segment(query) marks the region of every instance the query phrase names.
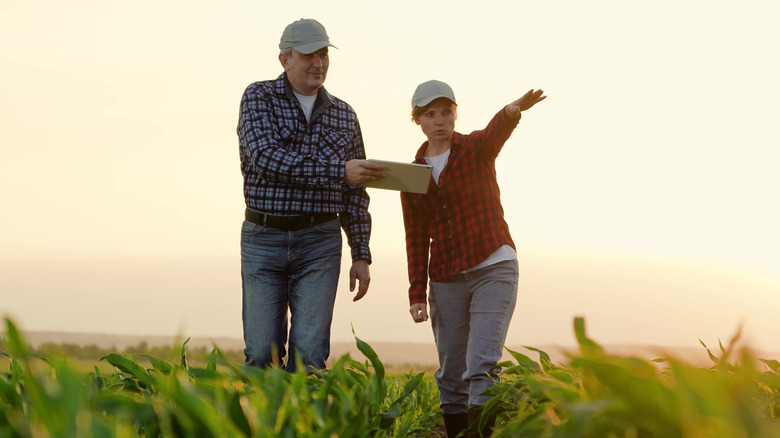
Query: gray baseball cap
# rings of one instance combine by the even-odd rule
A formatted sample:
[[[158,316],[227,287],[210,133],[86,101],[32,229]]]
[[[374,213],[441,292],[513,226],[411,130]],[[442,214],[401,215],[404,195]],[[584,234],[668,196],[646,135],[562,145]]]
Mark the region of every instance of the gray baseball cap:
[[[328,46],[338,48],[329,42],[329,38],[323,25],[313,19],[303,19],[303,18],[288,25],[284,30],[280,41],[279,48],[283,51],[292,48],[303,54],[309,54]]]
[[[436,80],[430,80],[417,86],[417,87],[412,98],[412,110],[416,107],[424,107],[436,99],[441,98],[446,98],[456,103],[454,93],[450,86],[443,82]]]

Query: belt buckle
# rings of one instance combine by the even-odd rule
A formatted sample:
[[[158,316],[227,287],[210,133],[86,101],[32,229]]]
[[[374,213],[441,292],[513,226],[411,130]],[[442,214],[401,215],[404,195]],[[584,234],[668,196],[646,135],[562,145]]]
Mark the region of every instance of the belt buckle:
[[[278,219],[278,223],[279,227],[278,228],[282,231],[291,231],[292,226],[293,222],[292,217],[282,216],[281,215]]]
[[[311,224],[312,220],[312,216],[290,216],[285,218],[281,221],[286,231],[296,231],[301,229],[306,228]]]

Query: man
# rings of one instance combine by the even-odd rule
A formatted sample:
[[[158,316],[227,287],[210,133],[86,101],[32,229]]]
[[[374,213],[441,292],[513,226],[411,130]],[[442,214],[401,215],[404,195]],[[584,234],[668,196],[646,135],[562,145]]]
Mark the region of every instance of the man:
[[[293,373],[299,361],[309,369],[324,369],[330,351],[330,329],[339,275],[342,243],[341,228],[345,231],[351,249],[350,290],[358,289],[353,301],[361,299],[367,292],[369,284],[371,218],[367,210],[369,198],[362,184],[384,176],[382,166],[366,160],[361,132],[355,112],[348,104],[328,93],[323,86],[329,66],[328,48],[333,47],[324,27],[314,19],[302,19],[287,25],[281,37],[279,60],[285,71],[275,80],[256,82],[248,86],[243,95],[237,129],[246,208],[241,237],[241,255],[243,302],[242,311],[246,364],[261,367],[276,363]],[[288,307],[291,315],[288,334]]]

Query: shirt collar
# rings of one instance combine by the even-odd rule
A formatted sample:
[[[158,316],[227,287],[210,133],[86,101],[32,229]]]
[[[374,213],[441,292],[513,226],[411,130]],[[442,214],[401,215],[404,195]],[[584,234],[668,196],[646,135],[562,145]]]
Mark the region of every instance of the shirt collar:
[[[451,156],[455,154],[463,143],[464,138],[465,136],[457,132],[453,132],[452,143],[450,150]],[[418,150],[415,157],[415,162],[421,163],[425,163],[424,155],[428,145],[428,141],[425,141]]]

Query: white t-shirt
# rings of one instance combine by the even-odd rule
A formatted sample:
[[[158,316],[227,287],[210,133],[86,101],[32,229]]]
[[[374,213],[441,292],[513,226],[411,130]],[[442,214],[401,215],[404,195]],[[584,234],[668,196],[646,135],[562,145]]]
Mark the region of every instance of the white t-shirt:
[[[309,96],[300,94],[294,91],[293,92],[294,94],[303,108],[307,122],[309,122],[311,117],[312,112],[315,101],[316,101],[317,95]]]
[[[433,166],[432,173],[434,180],[438,185],[439,181],[439,177],[441,173],[445,167],[448,161],[450,154],[450,149],[446,149],[448,150],[439,155],[431,157],[424,157],[426,163]]]

